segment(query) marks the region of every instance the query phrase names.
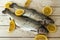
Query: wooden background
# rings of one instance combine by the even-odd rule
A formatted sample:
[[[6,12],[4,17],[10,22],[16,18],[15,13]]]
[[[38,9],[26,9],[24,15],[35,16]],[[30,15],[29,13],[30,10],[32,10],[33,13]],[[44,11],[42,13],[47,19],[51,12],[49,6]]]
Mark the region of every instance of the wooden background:
[[[1,10],[2,11],[4,9],[3,6],[5,2],[10,1],[8,0],[0,0],[0,40],[33,40],[35,35],[29,32],[24,31],[19,29],[16,29],[13,33],[9,33],[8,31],[9,25],[9,16],[7,15],[2,14]],[[55,9],[52,16],[51,17],[53,20],[54,18],[55,23],[57,26],[57,32],[55,33],[49,33],[48,36],[49,40],[60,40],[60,0],[53,0],[55,3],[55,5],[53,5],[54,10]]]

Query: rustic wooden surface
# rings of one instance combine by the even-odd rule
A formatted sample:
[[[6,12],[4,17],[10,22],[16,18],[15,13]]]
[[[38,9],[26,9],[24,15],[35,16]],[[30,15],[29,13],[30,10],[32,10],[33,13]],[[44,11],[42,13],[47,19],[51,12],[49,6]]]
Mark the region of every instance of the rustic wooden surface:
[[[33,40],[35,35],[35,34],[30,33],[32,32],[27,32],[20,29],[16,29],[13,33],[9,33],[8,31],[9,25],[9,17],[6,15],[2,14],[2,12],[1,12],[4,8],[3,7],[4,3],[5,3],[10,0],[1,0],[0,3],[0,40]],[[54,10],[55,9],[52,15],[51,16],[52,19],[54,19],[55,23],[57,26],[57,32],[55,33],[49,33],[48,36],[49,40],[60,40],[60,0],[53,0],[55,3],[55,5],[53,5]]]

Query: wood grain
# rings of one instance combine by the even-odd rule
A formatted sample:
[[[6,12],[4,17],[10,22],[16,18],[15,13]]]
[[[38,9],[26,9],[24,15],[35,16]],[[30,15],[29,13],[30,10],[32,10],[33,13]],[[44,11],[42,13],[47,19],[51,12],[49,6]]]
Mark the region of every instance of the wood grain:
[[[0,38],[0,40],[33,40],[35,38]],[[60,38],[47,38],[50,40],[60,40]]]
[[[9,1],[12,1],[18,3],[20,1],[18,0],[19,1],[15,0],[16,1],[12,0],[4,0],[0,1],[0,6],[4,6],[5,3]],[[60,6],[60,0],[51,0],[53,1],[53,5],[51,6]]]
[[[0,38],[0,40],[33,40],[35,38]],[[60,38],[47,38],[50,40],[60,40]]]
[[[32,32],[26,31],[19,28],[18,28],[13,32],[9,33],[8,28],[9,30],[9,26],[0,26],[0,39],[1,37],[5,38],[6,37],[7,38],[12,37],[12,38],[16,37],[17,38],[21,37],[22,39],[22,37],[25,38],[31,38],[29,37],[33,38],[36,34],[35,34]],[[50,33],[46,36],[53,38],[52,37],[54,38],[55,37],[60,37],[60,27],[57,26],[57,31],[54,33]]]

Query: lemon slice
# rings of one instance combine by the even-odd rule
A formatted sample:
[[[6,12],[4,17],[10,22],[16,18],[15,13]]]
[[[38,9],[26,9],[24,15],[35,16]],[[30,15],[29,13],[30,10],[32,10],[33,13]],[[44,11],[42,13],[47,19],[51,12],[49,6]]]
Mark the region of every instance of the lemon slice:
[[[56,32],[56,25],[52,24],[48,24],[50,25],[47,25],[47,28],[49,32]]]
[[[4,7],[9,9],[11,4],[13,3],[11,2],[7,2],[4,6]]]
[[[31,1],[32,0],[27,0],[25,4],[25,7],[28,7],[30,5]]]
[[[17,9],[15,12],[16,17],[17,16],[19,16],[23,15],[24,11],[23,9]]]
[[[10,21],[9,33],[10,32],[14,31],[16,27],[15,22],[12,18]]]
[[[34,40],[48,40],[46,36],[44,35],[39,35],[35,36]]]
[[[52,11],[52,7],[48,6],[46,6],[42,9],[42,13],[47,16],[51,15],[53,10]]]

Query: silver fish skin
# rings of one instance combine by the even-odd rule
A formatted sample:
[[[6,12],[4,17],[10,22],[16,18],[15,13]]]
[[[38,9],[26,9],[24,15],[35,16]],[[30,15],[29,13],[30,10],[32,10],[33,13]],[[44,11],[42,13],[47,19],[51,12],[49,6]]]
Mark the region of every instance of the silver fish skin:
[[[41,21],[42,20],[46,22],[46,24],[53,23],[54,23],[54,20],[47,16],[42,14],[42,13],[37,12],[36,10],[27,8],[20,6],[15,3],[13,3],[10,7],[14,9],[14,10],[19,9],[23,9],[25,11],[23,15],[24,16],[26,16],[33,19],[37,21]]]
[[[45,25],[43,25],[38,22],[27,17],[21,16],[22,17],[18,17],[12,12],[8,9],[7,9],[2,12],[5,13],[6,13],[12,17],[15,21],[17,25],[18,26],[22,29],[28,31],[32,31],[38,34],[39,33],[40,34],[44,34],[48,33],[48,30],[43,26]],[[43,31],[43,32],[42,33],[42,31]]]

